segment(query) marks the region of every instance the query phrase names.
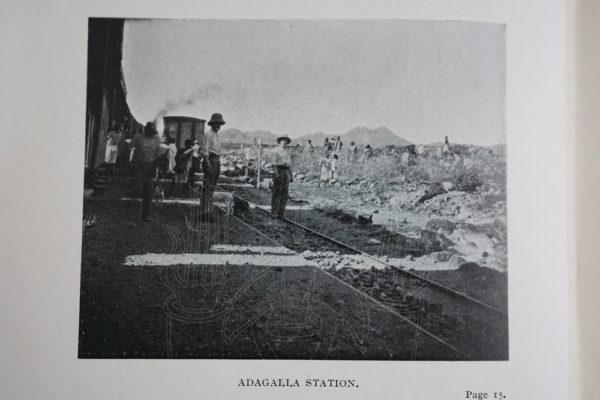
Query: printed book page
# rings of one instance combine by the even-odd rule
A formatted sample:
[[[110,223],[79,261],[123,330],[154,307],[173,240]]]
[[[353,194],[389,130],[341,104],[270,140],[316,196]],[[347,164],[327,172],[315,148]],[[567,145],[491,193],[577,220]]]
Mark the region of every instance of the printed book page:
[[[582,65],[567,65],[567,23],[575,13],[563,1],[477,2],[390,2],[360,3],[224,2],[172,2],[168,6],[131,1],[122,4],[4,4],[2,48],[7,55],[2,112],[7,124],[1,178],[6,182],[2,254],[2,384],[10,398],[343,398],[560,399],[587,392],[587,374],[575,372],[591,364],[574,343],[577,319],[586,322],[567,293],[577,280],[569,266],[576,253],[568,238],[573,205],[567,197],[568,158],[581,148],[566,139],[570,101],[587,92],[567,92],[567,72]]]

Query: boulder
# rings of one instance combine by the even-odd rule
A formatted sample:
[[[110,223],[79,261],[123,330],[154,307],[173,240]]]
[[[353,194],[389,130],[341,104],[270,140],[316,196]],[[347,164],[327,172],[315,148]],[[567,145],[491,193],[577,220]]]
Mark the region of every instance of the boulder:
[[[423,203],[423,202],[432,198],[440,194],[446,193],[446,189],[445,191],[444,186],[441,182],[434,182],[430,184],[429,188],[426,192],[418,201],[418,203]]]
[[[442,229],[449,232],[453,232],[454,231],[456,227],[456,223],[450,221],[446,219],[432,219],[427,222],[426,227],[428,229],[437,230]]]
[[[453,189],[454,188],[454,184],[451,182],[449,182],[445,181],[447,182],[442,182],[442,185],[445,191],[449,191]]]
[[[458,268],[460,272],[469,273],[478,273],[481,271],[481,267],[477,263],[471,262],[467,262],[462,264]]]
[[[359,215],[357,218],[359,224],[363,225],[372,224],[373,222],[373,218],[372,214],[368,215],[364,215],[363,213],[363,215]]]
[[[431,256],[438,262],[445,262],[449,261],[453,254],[445,251],[440,251],[442,252],[437,252],[431,253]]]

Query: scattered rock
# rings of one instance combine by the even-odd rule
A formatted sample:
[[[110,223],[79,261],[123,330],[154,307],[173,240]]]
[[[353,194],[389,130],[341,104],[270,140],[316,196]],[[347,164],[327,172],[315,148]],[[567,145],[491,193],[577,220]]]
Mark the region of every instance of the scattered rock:
[[[442,182],[443,189],[447,192],[453,189],[454,188],[454,184],[451,182]]]
[[[358,223],[362,225],[372,224],[373,222],[373,216],[371,215],[359,215],[357,219],[358,219]]]
[[[456,227],[456,223],[454,223],[446,219],[432,219],[427,222],[426,227],[426,228],[434,230],[438,230],[441,229],[445,230],[449,232],[453,232],[454,231]]]
[[[481,268],[477,263],[471,262],[467,262],[462,264],[458,268],[460,272],[469,273],[478,273],[481,269]]]
[[[429,188],[425,194],[418,200],[418,203],[421,203],[434,197],[441,194],[446,193],[444,186],[441,182],[435,182],[431,183]]]
[[[431,254],[436,261],[441,262],[445,262],[449,261],[452,255],[452,254],[448,252],[443,251],[441,252],[436,252]]]

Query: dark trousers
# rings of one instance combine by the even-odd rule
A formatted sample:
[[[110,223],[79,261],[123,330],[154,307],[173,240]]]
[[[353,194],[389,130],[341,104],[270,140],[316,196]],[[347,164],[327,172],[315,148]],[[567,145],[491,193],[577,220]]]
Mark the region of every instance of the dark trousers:
[[[208,213],[211,211],[212,199],[212,194],[214,193],[220,173],[220,157],[213,154],[211,154],[208,158],[208,161],[205,157],[202,162],[204,178],[201,199],[201,208],[203,213]]]
[[[277,172],[273,179],[272,195],[271,210],[272,214],[279,216],[284,216],[287,202],[289,195],[290,171],[289,169],[277,168]]]
[[[200,170],[200,158],[198,157],[193,157],[192,155],[192,161],[191,166],[188,177],[188,182],[190,186],[193,186],[196,176],[195,178],[195,173],[198,173]]]
[[[156,167],[154,162],[138,162],[134,164],[134,172],[136,193],[139,197],[140,191],[142,198],[142,205],[141,218],[144,219],[148,218],[150,207],[153,190],[153,186]]]

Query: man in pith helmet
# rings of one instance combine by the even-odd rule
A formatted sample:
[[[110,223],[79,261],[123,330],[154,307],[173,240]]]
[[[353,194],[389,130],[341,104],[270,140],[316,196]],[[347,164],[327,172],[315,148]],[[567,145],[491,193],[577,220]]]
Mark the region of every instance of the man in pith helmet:
[[[201,151],[203,159],[202,163],[204,178],[204,182],[201,199],[201,207],[204,220],[210,220],[211,218],[209,214],[212,209],[212,196],[215,190],[218,180],[220,172],[220,157],[222,152],[218,135],[219,130],[225,123],[223,116],[219,113],[214,113],[207,124],[211,127],[203,136],[203,142],[201,147]]]
[[[286,205],[289,195],[289,183],[293,181],[292,174],[292,158],[291,153],[287,147],[292,140],[286,135],[284,135],[277,138],[278,146],[272,150],[272,156],[274,167],[275,167],[274,172],[272,194],[271,212],[274,215],[283,217],[285,213]]]

